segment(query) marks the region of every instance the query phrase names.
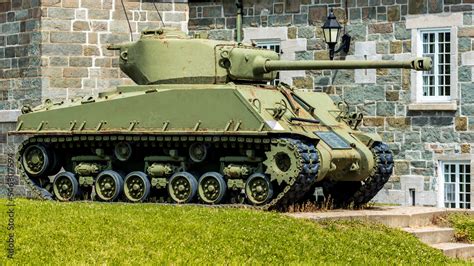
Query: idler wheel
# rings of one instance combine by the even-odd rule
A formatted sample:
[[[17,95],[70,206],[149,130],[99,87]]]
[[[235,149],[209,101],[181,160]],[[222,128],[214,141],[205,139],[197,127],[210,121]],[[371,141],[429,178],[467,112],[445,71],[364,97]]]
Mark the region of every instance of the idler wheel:
[[[98,175],[95,184],[95,188],[96,194],[101,200],[106,201],[113,201],[118,198],[122,191],[123,185],[123,180],[122,176],[118,173],[112,170],[105,170]]]
[[[168,191],[173,201],[177,203],[188,203],[192,201],[195,196],[197,191],[198,183],[193,175],[187,172],[177,172],[170,178],[168,186]]]
[[[50,166],[51,159],[49,154],[46,148],[42,145],[38,144],[33,144],[35,145],[28,146],[23,153],[22,158],[22,164],[25,171],[28,176],[33,177],[38,177],[47,174],[48,170]]]
[[[136,171],[130,173],[125,177],[124,184],[124,193],[127,199],[133,202],[140,202],[145,201],[149,194],[151,186],[147,176],[144,172]]]
[[[255,205],[259,205],[267,203],[271,199],[273,195],[273,189],[271,184],[267,177],[263,174],[259,173],[255,173],[248,178],[245,185],[245,192],[249,201]]]
[[[199,196],[203,202],[210,204],[215,204],[221,202],[224,196],[227,189],[226,183],[223,177],[220,173],[214,172],[207,172],[200,177],[198,184],[198,192]]]
[[[73,173],[69,172],[60,172],[54,177],[53,186],[53,192],[56,198],[61,201],[73,201],[79,193],[79,185],[77,180]]]

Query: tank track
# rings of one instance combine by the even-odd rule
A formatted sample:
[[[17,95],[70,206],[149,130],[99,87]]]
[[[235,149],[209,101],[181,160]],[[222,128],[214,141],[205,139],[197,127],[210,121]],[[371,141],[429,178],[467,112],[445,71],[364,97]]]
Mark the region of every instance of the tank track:
[[[371,149],[374,155],[376,163],[373,173],[366,180],[359,182],[358,186],[354,184],[356,182],[345,182],[323,181],[322,185],[326,195],[330,195],[333,202],[336,207],[347,207],[351,205],[357,208],[367,203],[381,190],[392,174],[394,164],[393,155],[387,144],[380,142],[375,142]]]
[[[232,203],[213,205],[201,205],[215,207],[226,207],[247,208],[265,210],[276,210],[285,211],[289,206],[302,198],[311,188],[317,177],[319,166],[319,158],[318,153],[314,145],[304,140],[288,138],[275,138],[253,137],[231,136],[204,136],[200,137],[190,136],[139,136],[135,135],[97,136],[86,136],[58,136],[32,137],[26,140],[18,147],[17,160],[17,166],[20,177],[25,182],[36,197],[43,200],[54,200],[55,198],[51,193],[29,177],[26,173],[22,163],[22,154],[27,146],[33,144],[61,145],[65,146],[76,147],[84,145],[87,141],[92,148],[96,145],[90,142],[103,143],[108,141],[127,140],[144,143],[173,141],[177,143],[185,141],[203,141],[211,143],[219,142],[228,144],[230,146],[241,145],[261,145],[269,147],[278,143],[284,142],[298,151],[302,166],[299,173],[286,184],[272,200],[265,204],[261,205],[238,204]],[[170,203],[156,203],[169,205]]]

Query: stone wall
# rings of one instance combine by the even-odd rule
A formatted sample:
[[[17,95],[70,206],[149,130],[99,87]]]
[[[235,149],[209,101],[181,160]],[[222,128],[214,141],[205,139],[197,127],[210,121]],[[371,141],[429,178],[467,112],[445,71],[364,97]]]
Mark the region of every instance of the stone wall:
[[[7,131],[14,130],[16,118],[19,113],[18,109],[24,104],[36,104],[41,95],[41,57],[40,53],[41,39],[41,34],[39,33],[41,10],[39,1],[25,0],[0,0],[0,112],[0,195],[6,195],[7,154],[14,154],[16,144],[23,138],[13,137],[7,137]],[[16,181],[15,193],[21,195],[27,195],[27,190]]]
[[[129,27],[120,0],[0,0],[0,149],[0,195],[6,195],[5,177],[7,170],[7,153],[14,153],[17,145],[23,138],[11,136],[7,138],[7,132],[15,129],[15,122],[21,107],[26,104],[37,105],[46,99],[63,100],[73,97],[81,97],[112,89],[118,85],[134,83],[122,74],[118,66],[118,55],[106,49],[108,44],[130,41]],[[123,0],[133,33],[133,39],[138,40],[141,30],[159,27],[161,23],[152,0]],[[177,27],[187,32],[188,8],[187,0],[156,0],[156,7],[159,11],[166,26]],[[29,192],[21,182],[15,188],[16,195],[29,196]]]
[[[127,42],[131,41],[130,30],[120,0],[50,0],[42,2],[42,13],[41,24],[42,46],[41,50],[43,86],[42,98],[64,99],[89,94],[96,94],[101,91],[108,90],[122,84],[129,84],[134,83],[122,73],[118,67],[118,56],[117,51],[110,51],[106,48],[108,44]],[[141,31],[147,28],[158,28],[161,23],[152,1],[129,0],[124,2],[133,35],[133,40],[137,40]],[[170,1],[157,1],[157,7],[166,25],[180,28],[186,31],[187,23],[187,4],[174,3]]]
[[[395,173],[376,200],[409,205],[408,189],[415,189],[417,204],[424,205],[437,205],[438,161],[445,158],[472,161],[472,146],[474,142],[474,100],[473,70],[474,58],[473,45],[474,29],[472,20],[473,0],[440,0],[436,1],[394,0],[299,0],[293,1],[273,0],[244,1],[244,35],[248,28],[285,28],[288,39],[306,39],[306,50],[296,52],[296,59],[328,59],[328,54],[320,28],[325,20],[330,8],[334,8],[334,12],[346,32],[352,36],[352,44],[349,53],[336,56],[335,60],[344,59],[405,59],[413,56],[412,31],[406,24],[407,19],[414,19],[426,16],[435,24],[449,19],[452,13],[461,20],[454,28],[457,35],[457,54],[452,58],[457,58],[457,92],[453,97],[453,101],[446,106],[430,105],[420,106],[413,102],[414,85],[412,81],[413,71],[396,69],[386,70],[371,70],[307,71],[307,77],[294,77],[293,83],[296,87],[317,91],[324,91],[332,95],[335,100],[345,100],[350,104],[352,109],[363,113],[365,117],[362,130],[379,133],[395,153]],[[236,8],[233,1],[198,1],[189,3],[189,32],[207,32],[209,37],[214,39],[233,40],[235,36],[235,20]]]

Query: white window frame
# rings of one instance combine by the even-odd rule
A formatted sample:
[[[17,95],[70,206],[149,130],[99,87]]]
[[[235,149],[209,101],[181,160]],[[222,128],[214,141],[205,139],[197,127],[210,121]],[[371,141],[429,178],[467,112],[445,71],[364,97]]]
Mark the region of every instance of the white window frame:
[[[279,39],[281,43],[280,49],[285,52],[279,57],[283,60],[295,60],[296,56],[296,52],[301,51],[307,51],[307,39],[304,38],[288,39],[288,27],[248,27],[243,29],[244,43],[249,43],[255,40],[272,39]],[[298,77],[305,77],[307,73],[303,70],[298,70],[294,71],[280,71],[280,81],[290,85],[294,84],[293,83],[293,78]]]
[[[439,182],[438,193],[438,207],[445,208],[453,208],[451,207],[445,207],[445,171],[444,169],[446,164],[451,165],[455,165],[456,169],[455,176],[456,174],[455,181],[455,198],[454,200],[455,204],[455,208],[460,208],[460,190],[459,186],[460,182],[460,173],[459,171],[460,165],[470,165],[470,200],[469,204],[471,205],[469,209],[473,209],[473,202],[474,202],[472,197],[474,196],[472,189],[473,185],[473,170],[472,166],[471,161],[464,161],[466,160],[459,161],[455,161],[447,160],[445,161],[439,161],[439,173],[438,177]],[[463,202],[465,204],[465,198]],[[467,209],[464,206],[463,209]]]
[[[411,34],[412,52],[411,57],[417,57],[422,55],[422,45],[421,32],[431,30],[450,30],[450,41],[451,55],[450,59],[451,65],[450,71],[451,75],[450,85],[450,98],[445,98],[427,97],[423,96],[423,91],[422,72],[411,70],[411,103],[408,107],[409,110],[457,110],[457,104],[456,102],[459,97],[458,92],[458,51],[457,38],[458,27],[463,25],[463,13],[448,13],[417,15],[410,15],[406,16],[406,28],[411,30]]]
[[[281,41],[282,40],[273,38],[271,39],[256,39],[252,40],[256,45],[258,47],[265,49],[272,50],[280,54],[281,56],[282,52],[282,46]],[[271,82],[272,85],[278,85],[280,81],[280,72],[278,71],[275,79],[272,81]],[[275,51],[275,49],[272,49],[272,46],[278,46],[278,51]]]
[[[416,90],[418,95],[417,96],[420,102],[447,102],[451,101],[452,97],[452,91],[453,83],[457,82],[457,78],[453,79],[451,75],[450,86],[450,96],[424,96],[423,94],[424,90],[423,85],[423,72],[418,70],[416,74],[417,76],[417,86]],[[421,57],[423,54],[423,40],[422,35],[425,33],[435,33],[435,48],[434,57],[437,57],[439,55],[438,40],[438,33],[447,32],[451,33],[449,28],[439,28],[437,29],[422,29],[418,30],[420,44],[418,47],[417,55]],[[436,85],[438,82],[438,70],[437,66],[433,61],[433,67],[435,83]],[[453,70],[453,65],[457,63],[450,61],[450,74]],[[436,95],[439,88],[435,85],[435,93]],[[450,40],[450,46],[453,44]],[[452,46],[451,49],[452,52]]]

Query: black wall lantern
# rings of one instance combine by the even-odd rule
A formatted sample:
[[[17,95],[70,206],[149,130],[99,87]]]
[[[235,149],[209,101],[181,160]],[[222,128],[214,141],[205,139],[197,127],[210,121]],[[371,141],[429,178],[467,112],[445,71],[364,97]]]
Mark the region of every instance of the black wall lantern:
[[[333,12],[333,9],[331,8],[327,19],[322,27],[323,31],[323,35],[326,42],[329,48],[329,54],[330,60],[333,60],[334,54],[340,52],[342,49],[346,54],[349,50],[351,37],[347,34],[344,34],[341,39],[341,45],[336,51],[335,47],[338,41],[340,31],[342,27],[338,22]]]

